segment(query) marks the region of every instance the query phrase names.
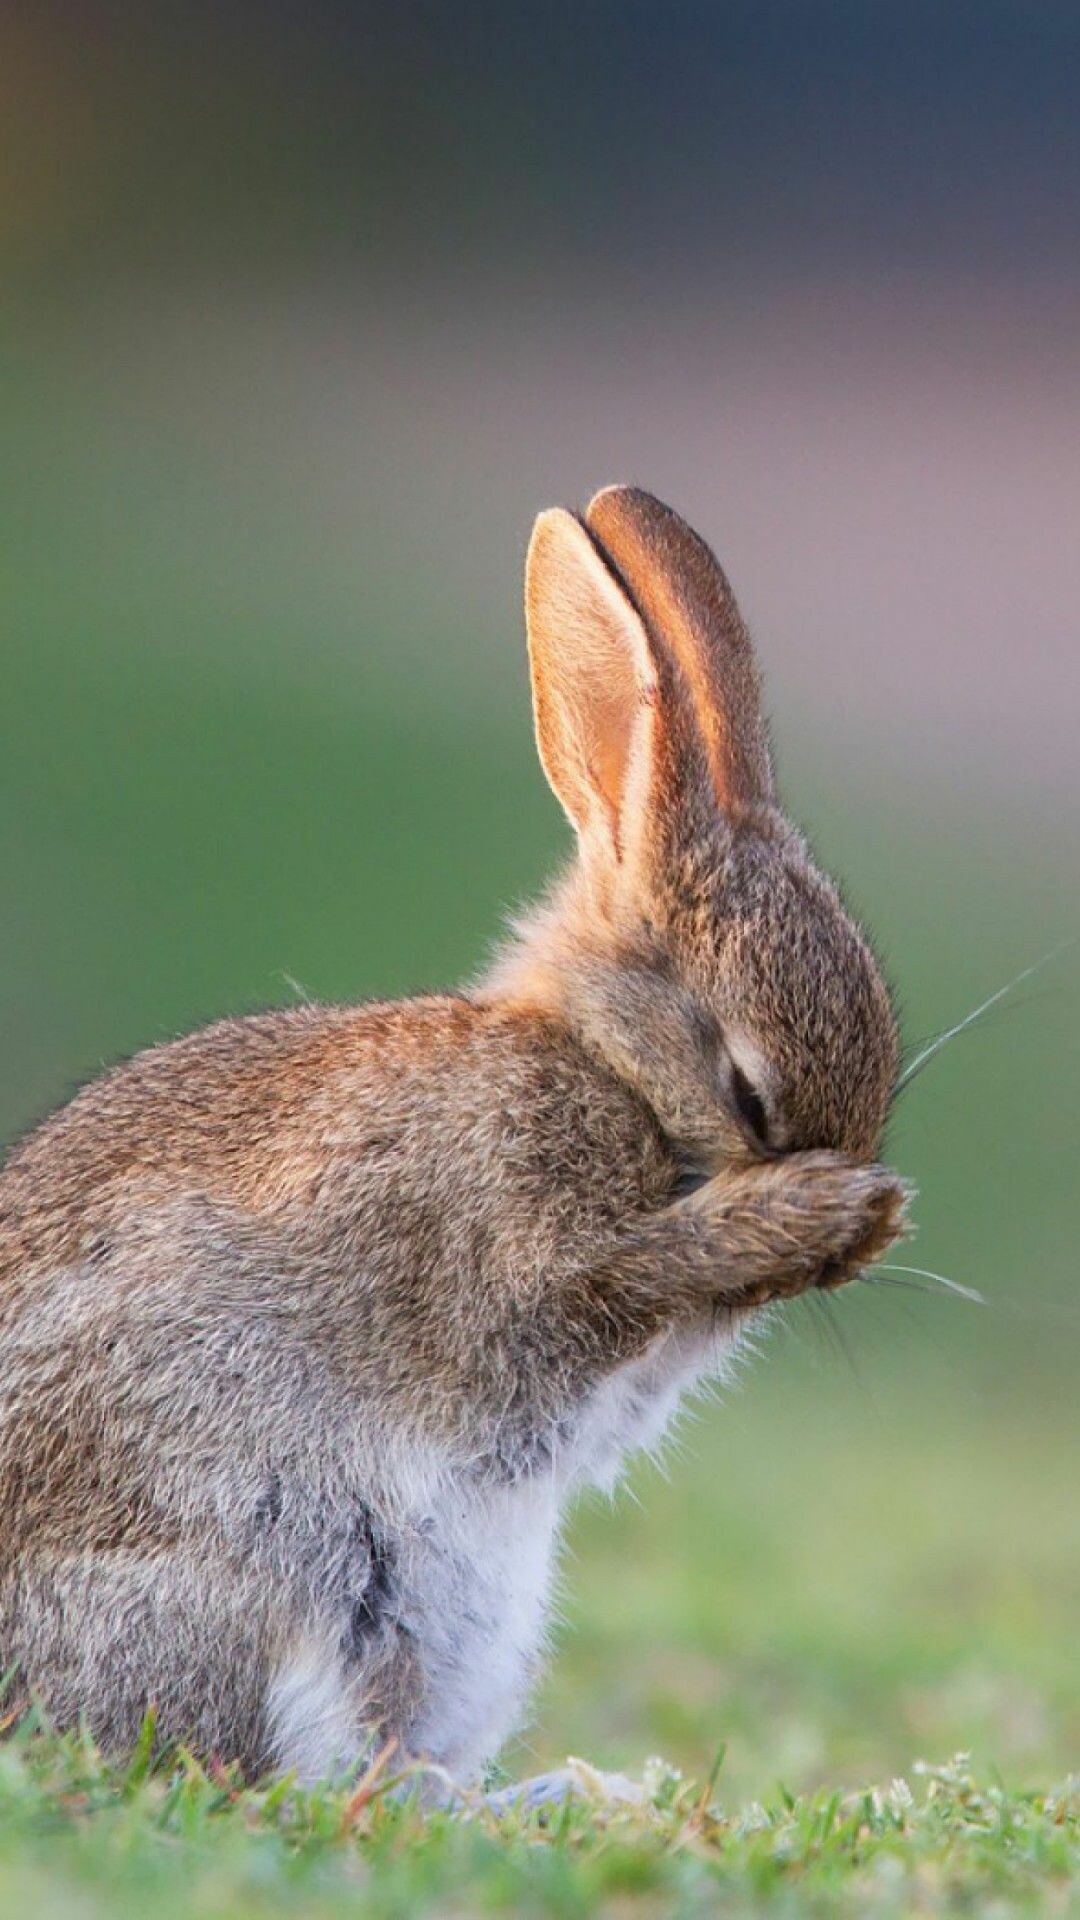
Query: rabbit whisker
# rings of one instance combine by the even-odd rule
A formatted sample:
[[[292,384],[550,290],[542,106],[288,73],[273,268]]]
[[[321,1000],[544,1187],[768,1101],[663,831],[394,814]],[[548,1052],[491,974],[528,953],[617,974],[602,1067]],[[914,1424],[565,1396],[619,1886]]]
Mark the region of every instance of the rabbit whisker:
[[[879,1263],[878,1267],[864,1277],[873,1281],[877,1273],[909,1275],[934,1282],[951,1293],[971,1303],[981,1305],[986,1305],[984,1296],[976,1290],[930,1270],[892,1263]],[[933,1288],[924,1288],[919,1291],[932,1292]]]
[[[1023,981],[1032,977],[1078,942],[1076,936],[1060,943],[1035,962],[1023,969],[960,1020],[925,1045],[906,1066],[898,1078],[895,1091],[898,1096],[949,1042],[975,1023]]]
[[[834,1301],[828,1293],[815,1290],[805,1297],[813,1304],[813,1310],[829,1341],[838,1360],[845,1365],[856,1388],[870,1411],[875,1414],[880,1410],[877,1397],[862,1367],[857,1360],[850,1341],[841,1323],[841,1317]]]
[[[814,1289],[806,1297],[810,1308],[834,1353],[850,1370],[853,1377],[861,1388],[865,1385],[855,1360],[851,1347],[835,1313],[834,1305],[828,1295]]]
[[[879,1287],[888,1287],[912,1291],[924,1295],[932,1295],[936,1289],[920,1284],[914,1280],[908,1280],[874,1272],[866,1272],[859,1277],[863,1284]]]

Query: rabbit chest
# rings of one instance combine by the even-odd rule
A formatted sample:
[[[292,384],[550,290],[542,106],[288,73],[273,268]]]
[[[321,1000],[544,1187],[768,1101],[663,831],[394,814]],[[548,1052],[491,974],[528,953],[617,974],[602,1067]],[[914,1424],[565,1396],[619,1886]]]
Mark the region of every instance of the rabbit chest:
[[[722,1369],[724,1357],[713,1334],[669,1336],[585,1399],[573,1424],[552,1439],[542,1458],[522,1462],[499,1477],[451,1478],[402,1531],[397,1563],[399,1617],[423,1672],[422,1705],[410,1735],[409,1746],[467,1778],[496,1753],[517,1721],[541,1656],[561,1518],[571,1492],[587,1485],[611,1488],[629,1451],[658,1444],[685,1390],[702,1372]]]

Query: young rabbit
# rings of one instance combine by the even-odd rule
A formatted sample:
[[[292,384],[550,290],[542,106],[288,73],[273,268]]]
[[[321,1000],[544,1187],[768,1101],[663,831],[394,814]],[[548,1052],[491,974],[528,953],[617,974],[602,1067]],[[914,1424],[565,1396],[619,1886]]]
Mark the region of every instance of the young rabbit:
[[[627,1449],[655,1441],[688,1383],[719,1368],[750,1317],[768,1302],[851,1279],[901,1231],[904,1189],[873,1160],[898,1068],[894,1014],[870,949],[775,801],[751,644],[722,571],[697,535],[646,492],[615,486],[597,495],[582,518],[558,509],[539,516],[527,559],[527,621],[539,756],[577,835],[577,859],[479,984],[465,992],[349,1008],[306,1006],[223,1023],[140,1055],[89,1086],[14,1149],[0,1178],[0,1661],[61,1725],[84,1719],[109,1750],[131,1742],[152,1702],[161,1738],[309,1780],[336,1772],[386,1740],[468,1782],[511,1728],[535,1669],[562,1507],[581,1482],[610,1481]]]

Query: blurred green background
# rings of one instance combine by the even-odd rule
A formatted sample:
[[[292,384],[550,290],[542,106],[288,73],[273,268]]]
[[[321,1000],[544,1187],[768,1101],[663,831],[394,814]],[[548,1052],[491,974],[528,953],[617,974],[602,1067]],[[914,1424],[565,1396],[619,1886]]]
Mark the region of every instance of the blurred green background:
[[[0,773],[0,1124],[9,1138],[109,1059],[220,1013],[290,1000],[396,993],[463,978],[566,845],[532,752],[520,614],[520,566],[532,513],[619,477],[640,479],[694,519],[728,565],[760,641],[785,792],[879,939],[914,1046],[1076,930],[1080,395],[1075,227],[1080,205],[1080,27],[1073,9],[688,6],[515,10],[312,6],[7,9],[0,24],[3,243]],[[889,1152],[920,1189],[912,1260],[983,1290],[987,1306],[868,1287],[824,1321],[802,1302],[732,1393],[687,1424],[664,1477],[646,1464],[612,1505],[588,1503],[573,1517],[554,1665],[515,1765],[572,1752],[635,1769],[652,1749],[700,1773],[723,1740],[733,1792],[880,1776],[965,1746],[1012,1778],[1046,1781],[1080,1754],[1077,1233],[1079,962],[1068,952],[944,1054],[900,1103]]]

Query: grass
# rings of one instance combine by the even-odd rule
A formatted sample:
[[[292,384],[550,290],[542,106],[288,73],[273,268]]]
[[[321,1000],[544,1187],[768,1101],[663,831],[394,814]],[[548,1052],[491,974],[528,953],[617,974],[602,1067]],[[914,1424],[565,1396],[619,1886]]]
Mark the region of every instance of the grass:
[[[562,1630],[527,1739],[509,1760],[515,1772],[555,1763],[568,1750],[633,1774],[651,1749],[700,1776],[720,1740],[727,1742],[726,1784],[739,1798],[762,1798],[780,1777],[797,1790],[844,1786],[906,1772],[916,1757],[972,1748],[978,1765],[1042,1787],[1076,1766],[1080,1750],[1080,1680],[1074,1631],[1080,1605],[1080,1520],[1075,1503],[1070,1379],[1051,1380],[1017,1341],[1015,1371],[989,1366],[983,1391],[971,1393],[964,1352],[950,1355],[944,1342],[968,1308],[908,1322],[894,1302],[851,1302],[846,1335],[855,1365],[806,1340],[777,1340],[742,1388],[692,1429],[666,1484],[644,1464],[612,1506],[592,1500],[577,1510],[570,1533]],[[804,1336],[816,1331],[810,1314],[791,1317]]]
[[[732,1805],[717,1774],[699,1786],[656,1761],[647,1768],[647,1804],[630,1811],[584,1802],[553,1815],[494,1819],[478,1801],[466,1814],[426,1813],[389,1791],[390,1775],[343,1788],[302,1792],[287,1781],[251,1790],[220,1766],[208,1772],[184,1754],[153,1770],[143,1749],[125,1769],[110,1769],[87,1740],[44,1733],[30,1723],[0,1751],[0,1910],[59,1915],[225,1920],[225,1916],[386,1916],[388,1920],[492,1914],[579,1916],[730,1913],[854,1915],[1069,1913],[1080,1895],[1080,1780],[1041,1793],[1019,1792],[973,1772],[966,1755],[876,1787],[796,1796],[780,1787],[763,1802]]]

